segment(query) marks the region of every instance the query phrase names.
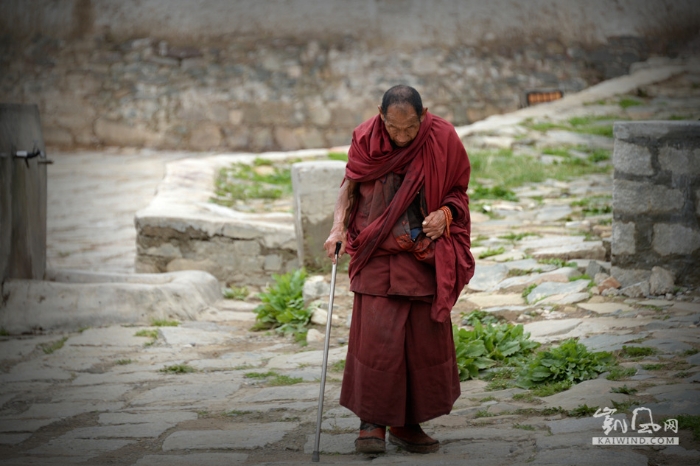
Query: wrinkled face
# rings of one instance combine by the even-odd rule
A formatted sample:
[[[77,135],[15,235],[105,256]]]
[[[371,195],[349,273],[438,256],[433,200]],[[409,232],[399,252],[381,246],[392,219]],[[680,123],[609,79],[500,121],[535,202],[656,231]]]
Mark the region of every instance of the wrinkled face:
[[[414,140],[418,133],[422,121],[425,115],[427,109],[424,109],[420,117],[416,113],[415,109],[409,104],[395,104],[388,107],[386,114],[382,114],[380,109],[380,114],[392,142],[398,147],[406,147]]]

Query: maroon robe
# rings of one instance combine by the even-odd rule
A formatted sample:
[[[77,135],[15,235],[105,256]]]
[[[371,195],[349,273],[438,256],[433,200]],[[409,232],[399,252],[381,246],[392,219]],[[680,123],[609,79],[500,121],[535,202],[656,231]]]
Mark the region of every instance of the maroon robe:
[[[418,423],[449,413],[460,392],[450,317],[450,311],[461,291],[473,274],[474,262],[470,252],[470,222],[466,192],[470,170],[467,154],[452,125],[439,117],[427,114],[414,141],[405,148],[393,148],[380,116],[370,119],[355,130],[345,176],[360,183],[359,194],[350,217],[347,250],[352,257],[349,268],[351,288],[355,295],[349,346],[340,402],[366,421],[395,426]],[[422,187],[428,214],[446,204],[453,206],[457,213],[448,237],[444,235],[434,242],[424,237],[415,243],[410,240],[406,211]]]

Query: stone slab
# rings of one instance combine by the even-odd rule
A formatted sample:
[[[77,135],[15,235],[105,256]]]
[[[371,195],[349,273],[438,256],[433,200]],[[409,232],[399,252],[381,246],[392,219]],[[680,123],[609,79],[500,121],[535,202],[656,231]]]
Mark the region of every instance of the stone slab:
[[[541,321],[530,323],[524,325],[524,331],[529,332],[532,338],[568,333],[582,323],[582,319],[574,318],[572,319],[553,320],[547,321]]]
[[[175,327],[160,327],[159,332],[166,344],[175,347],[180,347],[189,345],[194,346],[219,345],[232,343],[236,339],[235,335],[230,332],[222,331],[209,331],[195,328]]]
[[[610,352],[614,351],[621,350],[622,346],[638,339],[644,335],[636,334],[618,335],[610,334],[599,334],[579,339],[579,343],[584,345],[591,351],[597,352],[598,351],[606,351]]]
[[[248,458],[248,454],[238,453],[194,453],[192,454],[164,455],[147,455],[139,459],[133,466],[210,466],[233,465],[244,464]]]
[[[517,305],[521,305],[525,304],[525,300],[523,299],[521,294],[514,293],[510,294],[477,293],[476,293],[464,295],[464,300],[480,308],[491,307],[495,307]]]
[[[285,354],[274,357],[268,361],[266,368],[273,369],[294,369],[301,365],[321,365],[323,360],[323,351],[309,351],[292,354]],[[345,359],[347,352],[347,346],[340,347],[329,349],[328,360],[328,364],[331,365],[336,362]]]
[[[198,417],[197,413],[185,411],[169,411],[157,412],[149,411],[143,412],[127,412],[105,413],[100,414],[98,420],[100,424],[107,425],[137,424],[144,423],[168,423],[175,424],[186,421],[192,420],[196,420]]]
[[[60,403],[36,403],[32,405],[24,412],[17,417],[21,419],[43,419],[66,418],[89,412],[110,411],[116,411],[121,409],[125,404],[121,402],[64,402]]]
[[[547,297],[541,301],[537,302],[540,304],[545,304],[564,305],[575,304],[590,298],[590,293],[586,292],[575,292],[577,293],[558,294],[552,295]]]
[[[606,251],[601,241],[586,241],[579,244],[565,246],[547,247],[532,251],[532,257],[536,259],[545,259],[558,258],[567,261],[576,258],[581,259],[598,260],[602,261],[605,260]]]
[[[184,384],[171,384],[158,387],[148,390],[131,398],[130,403],[132,406],[155,405],[173,405],[186,404],[188,405],[199,402],[225,399],[240,389],[240,382],[232,381],[227,382],[217,382],[206,384],[196,384],[192,383]]]
[[[546,422],[546,424],[552,434],[557,435],[578,432],[594,432],[602,434],[603,419],[590,416],[589,417],[577,418],[569,418]],[[618,419],[626,419],[626,414],[616,414],[611,417]]]
[[[485,291],[492,288],[507,277],[508,271],[508,267],[502,264],[488,265],[484,265],[477,263],[474,275],[467,286],[470,290],[477,291]]]
[[[81,374],[72,381],[71,385],[75,386],[112,384],[127,383],[141,383],[159,380],[164,376],[154,369],[152,372],[142,372],[120,373],[111,372],[102,374]]]
[[[321,435],[319,445],[319,452],[327,454],[351,454],[355,453],[355,449],[354,442],[357,437],[357,433],[349,434],[329,434],[321,432]],[[307,440],[304,446],[304,453],[310,454],[314,452],[315,438],[315,434],[307,436]]]
[[[52,397],[52,402],[65,402],[63,401],[75,402],[88,400],[103,401],[118,401],[124,394],[133,389],[132,386],[124,384],[116,384],[114,385],[91,386],[83,387],[72,387],[58,390]]]
[[[168,436],[164,441],[162,447],[163,451],[184,450],[239,449],[248,449],[261,448],[281,440],[289,432],[297,428],[300,424],[291,422],[273,422],[262,424],[232,424],[228,429],[222,430],[177,431]]]
[[[0,433],[0,445],[16,445],[31,437],[33,433]]]
[[[145,422],[147,423],[127,424],[101,426],[83,427],[72,430],[63,435],[62,438],[67,439],[91,439],[114,438],[155,438],[159,436],[168,429],[175,426],[175,423],[159,422]]]
[[[573,448],[569,450],[560,449],[552,450],[547,450],[538,452],[533,461],[527,463],[533,466],[547,465],[588,466],[610,465],[623,466],[648,466],[647,456],[629,450],[611,449],[596,447],[590,448]]]
[[[609,302],[604,302],[602,303],[579,303],[576,305],[580,308],[593,312],[597,314],[609,314],[617,312],[626,312],[633,309],[632,307],[621,303]]]
[[[107,347],[116,347],[137,348],[142,347],[145,341],[144,337],[137,337],[133,335],[139,331],[149,327],[133,327],[111,326],[103,328],[94,328],[86,329],[78,335],[70,337],[65,343],[65,347],[76,346]]]
[[[0,419],[0,433],[19,433],[34,432],[42,427],[49,425],[59,420],[59,419],[26,420],[23,419]]]
[[[672,339],[656,338],[652,338],[654,339],[645,340],[642,345],[655,348],[662,354],[680,353],[693,348],[692,346],[686,343]],[[632,346],[637,346],[635,345],[629,345]]]
[[[117,450],[133,443],[135,441],[118,439],[73,439],[62,436],[51,440],[47,443],[31,450],[27,453],[38,455],[69,456],[94,457],[108,452]]]
[[[582,292],[587,288],[590,281],[585,279],[565,283],[551,282],[545,282],[538,285],[527,296],[527,302],[531,304],[549,296],[556,295],[562,295]]]
[[[318,384],[308,385],[310,384],[297,384],[297,385],[274,387],[269,387],[261,389],[254,393],[246,396],[241,399],[242,402],[265,402],[283,400],[303,400],[318,399],[320,387]]]
[[[597,406],[601,408],[606,407],[612,408],[612,401],[621,402],[628,399],[627,395],[616,393],[611,393],[611,388],[623,386],[622,382],[609,381],[605,379],[595,379],[582,382],[573,386],[568,390],[543,398],[544,406],[549,407],[556,407],[560,406],[567,410],[575,409],[580,405],[585,404],[592,407]]]

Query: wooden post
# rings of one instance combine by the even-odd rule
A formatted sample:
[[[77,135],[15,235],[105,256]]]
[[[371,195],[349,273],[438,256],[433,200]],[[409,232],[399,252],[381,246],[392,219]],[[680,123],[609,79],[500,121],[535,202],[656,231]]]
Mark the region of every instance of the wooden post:
[[[47,188],[45,148],[40,123],[39,113],[37,105],[0,104],[0,282],[10,279],[43,279],[46,266],[46,221]],[[22,153],[31,153],[39,150],[43,155],[31,158],[22,157]]]

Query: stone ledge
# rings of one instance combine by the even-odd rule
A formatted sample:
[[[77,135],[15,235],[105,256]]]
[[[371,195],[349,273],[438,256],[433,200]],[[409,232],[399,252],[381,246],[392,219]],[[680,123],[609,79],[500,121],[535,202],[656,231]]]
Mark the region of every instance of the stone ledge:
[[[12,334],[31,332],[38,329],[46,331],[62,331],[115,324],[148,322],[153,319],[192,319],[219,299],[221,293],[218,281],[210,274],[198,271],[187,271],[165,274],[130,274],[94,273],[64,270],[59,272],[47,271],[47,281],[25,280],[9,280],[2,285],[2,294],[6,299],[0,310],[0,326]]]
[[[671,138],[676,139],[696,138],[700,127],[700,122],[692,121],[632,121],[628,122],[615,122],[613,126],[613,134],[616,139],[627,140],[636,138],[653,140],[663,138],[667,139]]]
[[[205,270],[221,281],[265,282],[271,273],[280,273],[295,269],[299,266],[293,213],[246,213],[208,202],[213,195],[214,179],[219,169],[235,163],[252,163],[254,159],[283,160],[326,156],[328,151],[324,149],[254,154],[247,153],[214,155],[206,157],[185,159],[168,164],[165,177],[150,205],[136,213],[137,247],[136,272],[155,273],[178,270]]]

